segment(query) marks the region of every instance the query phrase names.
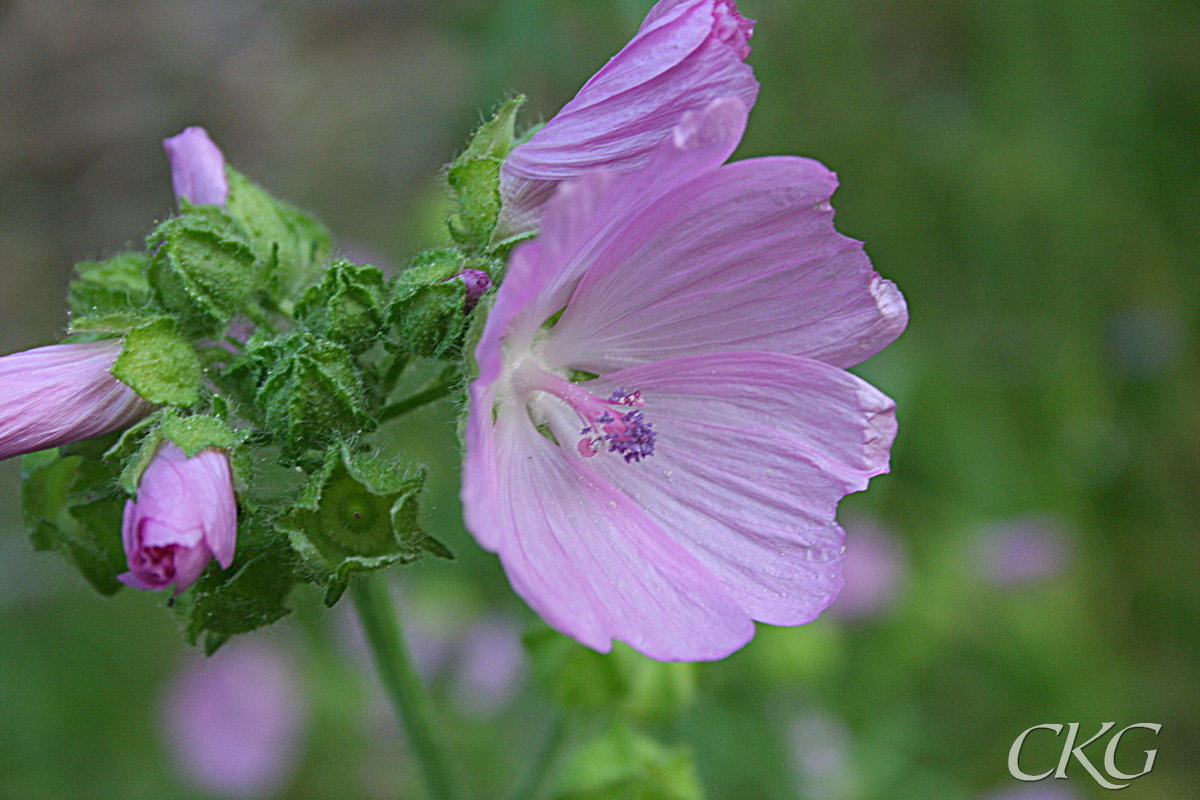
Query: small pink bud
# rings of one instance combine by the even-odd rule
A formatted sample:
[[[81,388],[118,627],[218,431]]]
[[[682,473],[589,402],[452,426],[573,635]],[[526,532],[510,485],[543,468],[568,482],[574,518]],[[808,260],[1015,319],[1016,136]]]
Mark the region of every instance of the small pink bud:
[[[125,427],[148,413],[152,407],[127,386],[114,378],[109,371],[122,349],[120,340],[113,339],[90,343],[53,345],[0,357],[0,460],[97,436]]]
[[[237,515],[229,456],[224,450],[208,447],[189,459],[176,444],[168,440],[162,443],[141,478],[137,499],[126,504],[122,529],[122,537],[130,571],[117,578],[133,588],[157,590],[174,583],[176,596],[197,580],[211,559],[215,557],[223,568],[228,568],[233,560],[236,539]]]
[[[229,193],[228,182],[225,171],[225,159],[221,151],[209,137],[204,128],[192,126],[177,135],[163,140],[163,145],[169,159],[175,195],[178,201],[186,200],[195,205],[210,204],[224,207]]]
[[[480,270],[467,268],[461,271],[456,277],[461,278],[466,288],[466,295],[464,303],[464,312],[469,313],[476,305],[481,297],[491,286],[491,279],[487,273]]]

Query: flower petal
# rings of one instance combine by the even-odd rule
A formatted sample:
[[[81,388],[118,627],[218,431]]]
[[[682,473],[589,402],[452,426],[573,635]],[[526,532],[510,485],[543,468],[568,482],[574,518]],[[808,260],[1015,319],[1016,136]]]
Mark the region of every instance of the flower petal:
[[[612,237],[660,204],[660,198],[674,187],[692,181],[696,175],[715,171],[735,149],[745,129],[748,109],[737,97],[729,97],[715,100],[702,110],[686,112],[670,137],[657,147],[650,167],[621,177],[608,169],[595,169],[576,179],[559,185],[553,199],[546,206],[537,252],[527,248],[522,257],[531,262],[526,275],[539,281],[538,301],[521,314],[528,334],[566,305],[585,270],[589,268],[612,242]],[[500,291],[515,279],[511,267]]]
[[[677,187],[631,215],[621,205],[605,201],[591,227],[606,230],[604,239],[558,255],[562,269],[587,275],[578,285],[568,308],[553,330],[545,355],[551,363],[599,373],[678,356],[721,351],[752,350],[791,353],[845,367],[861,362],[893,341],[907,324],[907,309],[898,289],[875,272],[860,243],[835,232],[829,199],[837,185],[836,177],[818,162],[796,157],[770,157],[732,163]],[[610,196],[620,195],[620,185],[610,190]]]
[[[16,353],[0,358],[0,460],[97,436],[126,426],[149,413],[152,407],[126,385],[116,380],[108,371],[121,351],[121,341],[116,339],[90,343],[53,345]]]
[[[732,0],[665,0],[653,8],[635,37],[616,55],[529,141],[513,149],[501,170],[501,194],[504,200],[497,238],[502,239],[538,228],[539,207],[549,199],[557,183],[601,166],[623,174],[646,165],[657,146],[668,137],[685,112],[702,109],[717,98],[738,97],[747,109],[754,104],[759,89],[751,68],[744,63],[754,23],[741,17]]]
[[[498,552],[513,587],[547,622],[592,648],[607,652],[614,637],[659,660],[706,660],[720,658],[744,645],[755,633],[752,622],[697,559],[674,541],[627,497],[598,477],[583,461],[538,433],[523,405],[504,405],[490,429],[491,406],[473,402],[463,492],[467,525],[484,547]]]
[[[236,545],[237,523],[237,508],[233,488],[232,472],[229,455],[223,450],[209,446],[187,461],[193,496],[199,503],[199,514],[204,532],[204,542],[223,568],[228,568],[232,562]]]
[[[162,140],[170,164],[174,191],[178,201],[186,200],[194,205],[209,204],[225,206],[229,192],[224,155],[202,127],[192,126],[173,137]]]
[[[753,619],[773,624],[794,625],[810,621],[833,600],[841,585],[843,534],[835,522],[836,503],[846,494],[866,488],[869,477],[888,471],[888,453],[896,431],[893,401],[854,375],[817,361],[779,354],[744,352],[678,358],[625,370],[581,385],[600,397],[621,386],[641,391],[646,404],[640,409],[657,432],[655,454],[639,463],[627,463],[612,453],[600,453],[585,465],[645,512],[655,526],[665,531],[704,565]],[[551,416],[550,427],[565,447],[578,438],[578,425],[568,412]]]
[[[194,547],[177,547],[174,553],[174,559],[175,573],[174,577],[175,589],[173,594],[177,596],[195,583],[213,558],[213,553],[203,541]]]

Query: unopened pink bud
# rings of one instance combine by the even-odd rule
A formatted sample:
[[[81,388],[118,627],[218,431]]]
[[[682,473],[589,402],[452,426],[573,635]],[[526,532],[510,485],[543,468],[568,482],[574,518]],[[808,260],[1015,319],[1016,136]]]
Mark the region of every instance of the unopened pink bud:
[[[152,407],[127,386],[114,378],[109,371],[122,349],[121,341],[114,339],[91,343],[52,345],[0,357],[0,460],[97,436],[125,427],[148,413]]]
[[[204,128],[192,126],[177,135],[163,140],[163,145],[169,159],[175,195],[178,201],[186,200],[195,205],[211,204],[224,207],[228,197],[229,190],[225,167],[225,159],[221,151],[208,135]]]
[[[162,443],[141,478],[137,499],[126,504],[122,529],[122,537],[130,571],[117,576],[124,583],[138,589],[158,590],[175,583],[175,595],[181,593],[197,580],[211,559],[215,557],[223,568],[228,568],[233,560],[236,539],[237,515],[229,456],[224,450],[208,447],[189,459],[175,443],[168,440]]]
[[[466,295],[464,303],[464,312],[470,312],[476,305],[481,297],[491,286],[490,276],[484,271],[468,268],[461,271],[456,277],[461,278],[466,286]]]

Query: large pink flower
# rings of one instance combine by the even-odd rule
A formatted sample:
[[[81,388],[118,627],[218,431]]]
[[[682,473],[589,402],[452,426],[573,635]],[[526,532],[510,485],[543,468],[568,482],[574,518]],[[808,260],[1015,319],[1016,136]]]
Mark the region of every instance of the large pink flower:
[[[205,448],[190,459],[174,442],[164,440],[141,477],[136,501],[127,501],[121,533],[130,571],[117,576],[119,580],[134,588],[156,590],[175,584],[175,594],[179,594],[197,580],[214,556],[223,568],[228,568],[233,560],[236,540],[237,516],[229,457],[225,451],[213,447]]]
[[[874,271],[860,244],[835,232],[829,202],[836,177],[816,161],[792,157],[759,158],[721,166],[742,136],[747,108],[733,97],[686,117],[643,170],[621,176],[597,170],[562,186],[545,210],[540,238],[516,249],[476,351],[480,374],[472,386],[462,493],[467,526],[484,548],[497,552],[516,591],[556,628],[603,652],[616,638],[659,660],[700,660],[724,657],[753,637],[753,619],[782,626],[810,622],[840,589],[843,533],[834,520],[837,501],[886,469],[896,428],[893,401],[845,370],[887,346],[904,328],[908,316],[900,291]]]
[[[642,167],[687,111],[701,110],[715,99],[736,95],[750,108],[757,97],[758,84],[745,60],[754,23],[740,16],[734,0],[660,0],[650,11],[635,37],[583,86],[576,96],[527,142],[514,149],[502,166],[500,186],[503,203],[496,239],[500,240],[537,229],[540,210],[560,181],[577,177],[589,169],[603,167],[622,173]]]
[[[122,349],[121,340],[114,339],[91,343],[55,345],[31,349],[0,358],[0,460],[97,436],[125,427],[149,413],[152,407],[130,388],[113,377],[109,371]]]

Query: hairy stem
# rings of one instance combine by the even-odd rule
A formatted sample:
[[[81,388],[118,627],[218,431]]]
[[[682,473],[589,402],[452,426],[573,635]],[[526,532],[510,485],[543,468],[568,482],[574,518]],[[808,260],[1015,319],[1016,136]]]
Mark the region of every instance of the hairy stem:
[[[377,576],[364,576],[353,581],[350,587],[356,610],[363,625],[378,672],[409,739],[420,766],[431,796],[437,800],[457,800],[459,796],[451,772],[449,763],[440,747],[435,733],[432,709],[405,645],[402,625],[385,582]]]

